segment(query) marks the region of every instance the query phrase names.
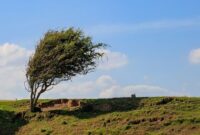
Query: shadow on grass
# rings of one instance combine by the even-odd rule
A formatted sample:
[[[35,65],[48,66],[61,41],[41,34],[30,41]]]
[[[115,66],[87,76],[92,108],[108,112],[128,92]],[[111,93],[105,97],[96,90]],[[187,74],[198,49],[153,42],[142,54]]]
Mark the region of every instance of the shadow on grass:
[[[16,131],[18,131],[20,127],[21,127],[27,123],[25,120],[19,117],[16,117],[16,114],[13,112],[2,110],[0,110],[0,135],[15,135]]]
[[[136,110],[137,108],[142,106],[141,102],[144,98],[145,99],[147,98],[145,97],[141,98],[122,98],[104,99],[97,99],[91,100],[93,99],[85,100],[86,104],[86,106],[84,107],[75,109],[70,111],[68,110],[56,110],[48,111],[54,115],[65,115],[74,116],[80,119],[87,119],[96,117],[100,115],[116,112],[125,112],[133,110]],[[105,106],[110,106],[106,108],[109,110],[100,110]]]

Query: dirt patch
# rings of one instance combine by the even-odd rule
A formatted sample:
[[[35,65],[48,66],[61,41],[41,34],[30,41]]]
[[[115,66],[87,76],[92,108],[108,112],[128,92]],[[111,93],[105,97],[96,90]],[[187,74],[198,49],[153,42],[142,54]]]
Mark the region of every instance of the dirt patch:
[[[108,112],[113,111],[114,109],[114,108],[112,103],[97,103],[99,104],[91,103],[87,103],[81,100],[75,99],[59,99],[55,100],[52,100],[48,102],[42,103],[41,103],[37,106],[43,111],[59,110],[66,109],[70,110],[77,109],[81,109],[83,111],[89,112],[93,111]]]
[[[59,110],[62,109],[69,109],[77,107],[81,107],[85,104],[79,100],[62,99],[56,99],[58,100],[52,100],[48,102],[42,103],[39,104],[38,107],[41,108],[42,111]]]

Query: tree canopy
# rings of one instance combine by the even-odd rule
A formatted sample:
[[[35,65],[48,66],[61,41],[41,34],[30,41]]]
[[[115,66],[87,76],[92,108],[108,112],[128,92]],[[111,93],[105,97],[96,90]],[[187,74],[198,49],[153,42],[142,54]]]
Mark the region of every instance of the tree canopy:
[[[98,50],[106,46],[105,44],[101,43],[96,43],[98,44],[93,43],[91,37],[85,36],[83,32],[78,29],[70,28],[66,30],[56,31],[48,31],[44,36],[39,42],[36,47],[34,55],[30,57],[27,68],[26,72],[26,76],[28,84],[28,89],[31,93],[31,108],[32,112],[37,103],[39,96],[46,91],[52,88],[52,86],[56,85],[60,82],[70,80],[75,76],[79,74],[86,74],[94,70],[97,65],[97,60],[104,55]]]

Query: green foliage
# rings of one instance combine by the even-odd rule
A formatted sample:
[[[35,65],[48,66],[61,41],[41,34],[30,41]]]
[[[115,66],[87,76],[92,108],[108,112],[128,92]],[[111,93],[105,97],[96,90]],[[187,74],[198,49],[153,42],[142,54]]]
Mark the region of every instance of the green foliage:
[[[57,85],[59,82],[64,81],[71,80],[75,76],[79,74],[86,74],[94,70],[97,64],[98,59],[103,56],[103,53],[98,50],[106,46],[105,44],[101,43],[93,44],[91,37],[85,36],[81,30],[76,30],[72,28],[68,28],[70,29],[59,31],[48,31],[40,41],[37,46],[34,54],[29,60],[26,74],[28,85],[28,89],[31,93],[31,99],[33,102],[31,106],[35,106],[40,95],[49,89],[51,89],[53,85]]]
[[[44,37],[40,41],[36,48],[35,54],[30,59],[28,64],[27,73],[27,77],[29,78],[30,84],[39,83],[44,83],[51,80],[56,83],[62,80],[70,80],[74,76],[78,74],[85,74],[94,69],[96,65],[96,60],[104,54],[96,51],[100,49],[106,45],[100,43],[96,44],[92,43],[92,41],[90,37],[84,35],[81,30],[75,30],[71,27],[70,29],[61,31],[50,31],[46,33]]]

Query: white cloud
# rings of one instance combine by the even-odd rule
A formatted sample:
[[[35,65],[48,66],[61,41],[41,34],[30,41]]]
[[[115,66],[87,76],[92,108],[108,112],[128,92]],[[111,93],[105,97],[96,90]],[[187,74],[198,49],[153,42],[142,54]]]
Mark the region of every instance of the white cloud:
[[[7,43],[6,43],[0,46],[0,67],[5,67],[12,66],[10,67],[17,66],[22,66],[20,65],[25,64],[25,62],[30,55],[31,55],[32,51],[29,51],[24,48],[19,47],[18,45]]]
[[[93,93],[94,94],[96,87],[96,86],[93,81],[87,81],[83,82],[64,82],[54,87],[51,91],[47,92],[42,95],[42,98],[92,98],[94,97]]]
[[[102,70],[110,70],[122,67],[128,64],[128,57],[124,54],[120,52],[113,52],[109,50],[101,50],[104,54],[105,52],[105,55],[100,62],[98,68]]]
[[[119,97],[129,97],[133,94],[137,94],[135,95],[141,97],[145,97],[162,96],[186,96],[183,93],[173,92],[165,88],[160,87],[158,86],[141,84],[136,84],[138,85],[126,85],[128,86],[113,85],[108,88],[101,91],[100,96],[102,98]]]
[[[0,87],[1,85],[0,94],[0,99],[10,99],[21,98],[25,96],[27,94],[25,90],[24,89],[25,73],[25,66],[28,59],[32,52],[26,49],[14,44],[4,43],[6,44],[0,45]]]
[[[107,87],[111,85],[116,84],[116,81],[113,80],[112,77],[111,77],[107,75],[103,75],[99,77],[96,81],[97,86],[103,87]]]
[[[119,90],[120,92],[121,87],[117,85],[112,85],[114,86],[111,86],[106,89],[101,89],[103,90],[99,93],[99,97],[102,98],[108,98],[115,97],[119,97]],[[120,95],[121,98],[123,96],[121,95]],[[130,96],[129,94],[128,96]]]
[[[101,76],[95,80],[91,81],[75,82],[62,83],[62,84],[57,86],[51,91],[47,94],[43,95],[43,98],[59,98],[57,97],[66,98],[103,98],[122,97],[129,97],[133,94],[137,94],[136,95],[141,97],[164,96],[186,96],[187,94],[180,92],[180,93],[168,90],[168,89],[153,85],[138,84],[134,85],[133,84],[125,86],[122,86],[116,82],[113,78],[107,75],[103,75]]]
[[[192,18],[190,19],[169,20],[162,20],[149,22],[145,22],[129,24],[106,24],[93,26],[87,29],[88,33],[94,35],[96,35],[115,34],[119,33],[118,34],[133,32],[143,31],[152,30],[169,29],[179,28],[198,27],[200,26],[200,18]]]
[[[189,59],[191,63],[196,64],[200,64],[200,48],[196,49],[195,49],[190,52]]]

